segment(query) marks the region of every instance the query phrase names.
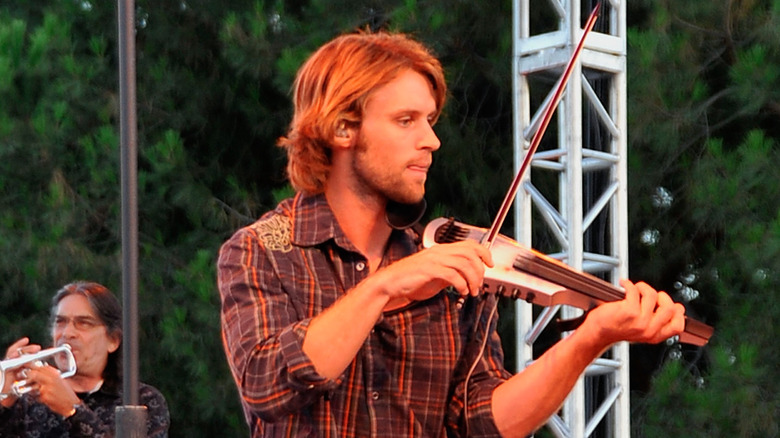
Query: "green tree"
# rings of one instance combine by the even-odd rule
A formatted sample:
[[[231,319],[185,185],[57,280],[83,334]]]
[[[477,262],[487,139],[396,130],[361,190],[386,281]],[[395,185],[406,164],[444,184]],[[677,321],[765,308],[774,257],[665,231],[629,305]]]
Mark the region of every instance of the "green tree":
[[[4,280],[2,299],[3,314],[4,345],[25,334],[44,345],[49,341],[45,324],[50,298],[60,285],[81,278],[99,281],[120,293],[120,208],[116,36],[115,7],[85,2],[53,2],[47,5],[26,5],[4,8],[0,22],[1,100],[5,103],[0,110],[2,137],[0,182],[3,206],[2,244],[5,250],[0,271]],[[152,94],[139,93],[139,183],[141,268],[140,291],[142,379],[162,389],[171,405],[174,436],[208,435],[244,427],[234,390],[224,359],[218,356],[220,341],[218,327],[217,299],[214,293],[213,250],[220,238],[214,231],[225,222],[221,209],[197,174],[201,170],[183,150],[184,128],[207,118],[195,105],[175,108],[174,96],[184,94],[185,88],[166,87],[175,84],[191,88],[190,73],[178,64],[166,69],[166,59],[153,60],[159,68],[149,75],[148,58],[139,55],[141,89]],[[171,111],[164,119],[157,112]],[[139,21],[139,33],[147,28]]]
[[[773,298],[780,285],[780,190],[775,164],[780,156],[778,141],[780,50],[778,39],[778,2],[660,2],[633,2],[637,19],[629,36],[630,173],[632,273],[674,293],[677,300],[688,302],[689,311],[717,327],[710,347],[703,350],[690,350],[674,347],[665,352],[668,365],[658,375],[650,392],[634,399],[637,413],[635,430],[638,436],[728,436],[751,437],[777,436],[778,430],[777,338],[780,334],[771,321],[778,319],[780,309]]]

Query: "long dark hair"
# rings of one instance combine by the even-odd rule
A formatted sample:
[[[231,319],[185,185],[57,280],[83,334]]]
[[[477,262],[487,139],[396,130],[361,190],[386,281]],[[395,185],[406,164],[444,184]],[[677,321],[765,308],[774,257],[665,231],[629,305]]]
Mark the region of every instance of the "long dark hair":
[[[57,306],[65,297],[78,294],[83,296],[87,299],[96,315],[105,326],[109,337],[120,340],[120,346],[113,352],[108,355],[106,367],[103,372],[104,386],[117,389],[121,386],[122,372],[121,368],[122,362],[122,349],[121,345],[122,335],[122,313],[120,303],[113,293],[103,285],[94,282],[78,281],[63,286],[52,299],[51,314],[52,323],[55,316]]]

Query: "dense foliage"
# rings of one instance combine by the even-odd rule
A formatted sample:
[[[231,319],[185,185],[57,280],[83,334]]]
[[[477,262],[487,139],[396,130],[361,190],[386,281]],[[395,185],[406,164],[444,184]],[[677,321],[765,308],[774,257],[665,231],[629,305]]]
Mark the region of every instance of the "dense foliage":
[[[634,11],[629,42],[629,77],[630,181],[633,204],[629,210],[632,227],[632,274],[675,293],[678,300],[689,301],[688,311],[717,326],[712,345],[703,351],[671,350],[669,356],[682,358],[662,370],[646,398],[635,398],[635,427],[643,436],[738,437],[778,436],[778,338],[780,330],[773,322],[780,314],[780,307],[775,298],[780,287],[780,187],[776,164],[780,158],[780,5],[777,1],[709,2],[631,1]],[[695,361],[699,367],[688,366]]]
[[[168,398],[173,418],[172,436],[243,436],[246,428],[222,350],[214,264],[218,247],[236,228],[247,223],[291,192],[284,178],[284,158],[273,144],[284,132],[290,116],[289,87],[297,67],[314,48],[345,29],[384,27],[413,33],[434,48],[446,67],[452,96],[437,130],[444,146],[436,159],[429,185],[430,216],[453,215],[471,223],[488,225],[511,174],[511,3],[505,0],[486,9],[473,2],[359,1],[337,0],[222,2],[197,1],[136,1],[139,152],[140,316],[141,379],[159,387]],[[771,323],[780,313],[774,299],[780,268],[780,187],[772,164],[778,161],[780,45],[778,7],[770,1],[702,2],[630,1],[629,76],[632,277],[642,278],[689,301],[690,311],[718,328],[713,344],[702,351],[663,347],[648,356],[665,363],[649,391],[646,384],[632,399],[636,434],[650,436],[770,436],[777,433],[777,329]],[[62,285],[77,278],[100,281],[120,294],[120,199],[116,6],[113,2],[64,1],[4,3],[0,8],[0,260],[0,346],[26,335],[44,345],[48,338],[45,320],[51,295]]]

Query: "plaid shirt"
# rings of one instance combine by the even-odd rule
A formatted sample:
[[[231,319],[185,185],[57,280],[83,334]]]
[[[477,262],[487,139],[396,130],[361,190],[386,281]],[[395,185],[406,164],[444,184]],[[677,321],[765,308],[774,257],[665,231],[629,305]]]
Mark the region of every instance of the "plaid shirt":
[[[218,263],[218,280],[222,303],[221,314],[224,346],[253,437],[377,437],[448,437],[464,435],[464,379],[478,352],[488,318],[483,314],[476,330],[476,306],[471,299],[459,310],[453,297],[443,291],[431,299],[383,314],[350,365],[338,379],[332,380],[319,376],[310,360],[301,350],[310,320],[329,306],[368,275],[367,260],[344,235],[323,196],[299,195],[282,203],[253,224],[238,231],[221,248]],[[503,352],[493,323],[485,352],[468,382],[469,436],[499,436],[490,410],[492,390],[510,376],[503,368]],[[387,265],[418,250],[411,231],[393,231],[383,263]]]

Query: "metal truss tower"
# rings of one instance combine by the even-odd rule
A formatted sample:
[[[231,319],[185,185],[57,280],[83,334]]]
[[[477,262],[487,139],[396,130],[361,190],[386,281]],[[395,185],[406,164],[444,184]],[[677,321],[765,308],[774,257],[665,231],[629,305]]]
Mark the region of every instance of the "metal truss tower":
[[[604,0],[596,26],[587,39],[579,64],[573,72],[562,100],[519,191],[515,209],[516,239],[521,243],[546,253],[576,268],[615,283],[628,275],[627,261],[626,62],[626,0]],[[513,58],[515,169],[519,168],[540,117],[539,111],[576,47],[582,32],[582,25],[596,2],[589,0],[513,0],[514,53]],[[630,437],[629,374],[629,350],[626,342],[615,346],[594,362],[580,379],[560,411],[545,426],[557,437]],[[521,369],[560,335],[545,328],[557,317],[567,319],[579,316],[582,312],[567,306],[539,308],[517,300],[517,365]]]

